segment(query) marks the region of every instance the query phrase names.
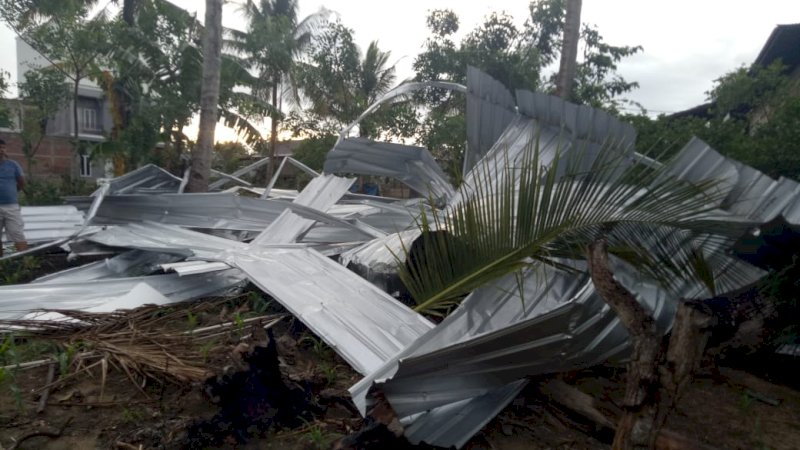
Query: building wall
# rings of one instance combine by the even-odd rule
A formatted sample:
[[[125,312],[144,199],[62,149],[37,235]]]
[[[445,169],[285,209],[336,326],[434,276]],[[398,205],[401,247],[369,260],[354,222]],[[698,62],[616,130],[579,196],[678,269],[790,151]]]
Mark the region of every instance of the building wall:
[[[69,138],[63,137],[47,136],[43,140],[35,157],[35,163],[30,170],[33,176],[40,178],[67,176],[72,176],[75,168],[75,160]],[[26,173],[30,176],[26,158],[22,150],[22,140],[18,133],[8,132],[0,132],[0,138],[6,142],[6,147],[9,158],[18,162]]]

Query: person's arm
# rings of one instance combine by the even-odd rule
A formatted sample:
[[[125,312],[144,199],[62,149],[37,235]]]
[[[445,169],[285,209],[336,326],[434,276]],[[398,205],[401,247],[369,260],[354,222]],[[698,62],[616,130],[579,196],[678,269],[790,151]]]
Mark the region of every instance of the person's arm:
[[[17,190],[21,192],[22,191],[24,190],[25,184],[25,179],[23,175],[18,175],[16,180],[17,182]]]

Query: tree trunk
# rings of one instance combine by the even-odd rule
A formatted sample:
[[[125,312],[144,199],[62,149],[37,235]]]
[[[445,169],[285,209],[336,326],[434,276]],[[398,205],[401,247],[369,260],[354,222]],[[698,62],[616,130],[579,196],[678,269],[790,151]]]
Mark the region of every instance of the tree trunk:
[[[277,114],[273,113],[271,120],[271,126],[270,141],[268,153],[269,161],[266,167],[266,182],[270,183],[276,167],[276,148],[277,144],[278,120]],[[272,89],[272,104],[274,108],[278,108],[278,96],[279,82],[275,79]]]
[[[129,26],[135,26],[135,16],[137,4],[137,0],[123,0],[123,11],[122,16],[125,23]]]
[[[577,50],[580,37],[580,19],[582,4],[582,0],[567,0],[566,7],[566,13],[559,71],[557,76],[556,95],[566,99],[572,98],[573,81],[576,75],[577,65]]]
[[[658,369],[660,353],[660,341],[656,324],[653,318],[627,289],[614,279],[609,264],[606,240],[601,238],[590,245],[587,256],[591,278],[598,293],[617,315],[630,334],[633,349],[627,369],[627,382],[623,405],[623,414],[618,424],[612,449],[649,449],[654,447],[658,431],[658,406],[659,384]]]
[[[81,152],[79,133],[78,109],[79,87],[79,83],[81,79],[80,73],[76,71],[74,80],[72,109],[73,115],[73,152],[79,155]]]
[[[190,192],[206,192],[208,188],[214,140],[215,128],[217,121],[217,106],[219,98],[221,63],[222,25],[222,0],[206,0],[205,27],[205,34],[203,40],[203,75],[201,91],[201,110],[197,145],[192,153],[192,160],[189,180],[186,190]]]

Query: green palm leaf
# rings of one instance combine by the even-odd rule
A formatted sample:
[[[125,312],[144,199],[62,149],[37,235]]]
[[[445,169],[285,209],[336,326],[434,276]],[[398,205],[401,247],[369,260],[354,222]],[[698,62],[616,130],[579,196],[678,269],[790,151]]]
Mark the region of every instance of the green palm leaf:
[[[399,267],[400,276],[418,304],[417,310],[435,313],[450,309],[467,293],[497,278],[539,263],[564,268],[558,261],[562,258],[582,259],[588,244],[601,236],[608,238],[611,252],[668,288],[676,288],[691,279],[715,291],[714,270],[706,258],[748,226],[719,217],[714,208],[722,198],[714,180],[694,184],[677,179],[669,173],[669,164],[657,170],[630,163],[619,143],[609,138],[593,161],[587,144],[576,144],[559,137],[554,154],[541,152],[538,132],[530,141],[518,161],[499,160],[509,155],[501,155],[478,166],[471,182],[460,187],[462,201],[436,214],[433,220],[420,219],[422,253]]]

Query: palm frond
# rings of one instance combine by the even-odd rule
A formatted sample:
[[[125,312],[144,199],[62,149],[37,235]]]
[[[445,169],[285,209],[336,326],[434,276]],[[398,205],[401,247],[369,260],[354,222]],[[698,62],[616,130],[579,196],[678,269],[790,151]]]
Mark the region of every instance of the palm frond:
[[[609,240],[611,252],[668,288],[676,288],[689,279],[713,290],[717,288],[712,278],[714,271],[705,255],[712,254],[743,229],[744,224],[736,224],[715,215],[715,207],[721,200],[715,179],[696,184],[683,181],[669,174],[669,165],[655,169],[632,164],[622,144],[610,138],[597,150],[586,143],[574,142],[564,134],[553,139],[545,139],[536,131],[520,156],[512,161],[503,153],[475,168],[473,179],[461,187],[460,202],[440,212],[433,221],[420,221],[422,255],[399,267],[400,276],[423,311],[439,311],[450,308],[470,291],[495,279],[536,263],[555,265],[559,258],[583,259],[587,245],[602,235]]]

